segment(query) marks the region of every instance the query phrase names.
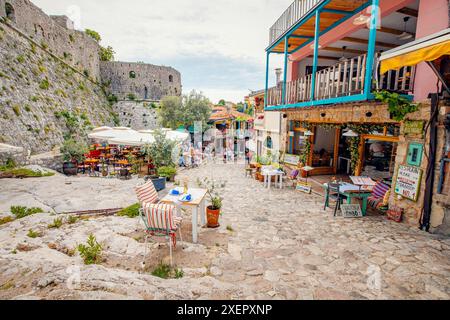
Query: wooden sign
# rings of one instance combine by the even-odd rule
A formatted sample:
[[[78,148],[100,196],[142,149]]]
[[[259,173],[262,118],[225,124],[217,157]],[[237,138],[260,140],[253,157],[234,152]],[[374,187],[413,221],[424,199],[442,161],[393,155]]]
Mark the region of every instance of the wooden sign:
[[[303,182],[298,182],[296,188],[296,190],[309,194],[311,194],[312,190],[312,186],[310,184]]]
[[[395,189],[395,193],[403,197],[414,201],[418,200],[419,191],[423,173],[423,170],[417,167],[407,166],[400,165],[398,171]]]
[[[406,120],[404,123],[404,134],[407,135],[413,134],[416,135],[422,135],[424,130],[424,121],[418,121]]]
[[[346,218],[354,218],[363,217],[362,211],[360,205],[358,204],[344,204],[342,205],[341,206],[342,216]]]
[[[298,164],[300,161],[300,157],[299,155],[285,154],[284,159],[284,163],[294,165],[298,165]]]

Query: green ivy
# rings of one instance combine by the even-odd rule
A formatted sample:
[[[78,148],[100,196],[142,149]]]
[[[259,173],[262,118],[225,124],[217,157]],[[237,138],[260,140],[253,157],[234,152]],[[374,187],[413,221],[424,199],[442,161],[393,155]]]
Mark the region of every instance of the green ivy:
[[[393,93],[386,91],[375,92],[375,99],[388,104],[388,109],[394,120],[399,121],[403,121],[408,114],[415,112],[419,110],[419,105],[412,102],[405,97],[397,93]]]

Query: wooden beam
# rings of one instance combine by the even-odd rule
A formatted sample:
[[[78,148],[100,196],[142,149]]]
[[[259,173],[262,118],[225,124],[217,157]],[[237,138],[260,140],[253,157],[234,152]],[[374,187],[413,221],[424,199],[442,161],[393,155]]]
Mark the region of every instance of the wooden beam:
[[[399,13],[413,17],[417,18],[418,16],[418,10],[417,10],[410,8],[406,7],[396,11]]]
[[[336,52],[340,52],[349,53],[357,54],[361,55],[366,53],[366,51],[353,49],[346,49],[344,50],[343,48],[327,47],[326,47],[321,50]]]
[[[338,57],[334,57],[330,56],[319,55],[318,57],[319,59],[328,60],[332,60],[337,61],[341,58]],[[312,58],[314,56],[308,56],[308,58]]]
[[[377,32],[387,33],[395,35],[400,35],[405,31],[401,30],[394,29],[392,28],[382,27],[376,31],[379,31]],[[415,35],[415,33],[411,33],[413,34],[414,37]]]
[[[356,38],[351,37],[346,37],[341,40],[342,41],[361,44],[367,45],[369,40]],[[398,47],[398,45],[389,43],[381,42],[377,41],[376,44],[377,46],[382,47],[390,48],[394,48]]]

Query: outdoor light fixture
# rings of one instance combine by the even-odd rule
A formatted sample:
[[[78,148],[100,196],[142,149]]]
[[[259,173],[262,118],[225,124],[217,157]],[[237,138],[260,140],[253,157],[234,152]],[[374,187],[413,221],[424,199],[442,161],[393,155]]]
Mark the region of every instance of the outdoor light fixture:
[[[350,130],[346,132],[342,135],[345,137],[358,137],[359,135],[352,130]]]
[[[411,17],[405,17],[404,20],[405,24],[405,28],[403,33],[397,36],[399,37],[396,37],[400,40],[408,40],[412,38],[413,38],[413,34],[407,32],[407,23],[409,22],[410,18]]]
[[[354,19],[353,24],[356,25],[364,25],[370,22],[371,17],[361,14],[361,15]]]
[[[341,58],[338,60],[341,62],[346,62],[348,60],[345,56],[345,51],[346,53],[347,46],[343,46],[342,48],[343,52],[343,54]]]
[[[314,133],[309,130],[307,130],[304,134],[304,136],[309,136],[307,137],[311,136],[314,136]]]

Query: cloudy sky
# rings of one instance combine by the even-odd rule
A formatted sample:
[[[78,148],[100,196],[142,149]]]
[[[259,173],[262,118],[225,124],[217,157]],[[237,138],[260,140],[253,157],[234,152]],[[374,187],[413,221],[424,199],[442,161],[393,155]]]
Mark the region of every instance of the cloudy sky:
[[[256,90],[264,88],[265,68],[265,49],[268,44],[269,28],[289,5],[293,0],[130,0],[126,1],[112,0],[31,0],[49,14],[65,14],[76,20],[76,27],[80,29],[90,28],[98,31],[103,39],[101,43],[105,46],[110,45],[116,50],[116,60],[129,61],[143,61],[148,63],[173,66],[181,72],[184,93],[193,89],[202,90],[214,103],[222,98],[235,102],[242,101],[244,96],[248,94],[248,89]],[[281,59],[272,59],[271,70],[281,64]]]

